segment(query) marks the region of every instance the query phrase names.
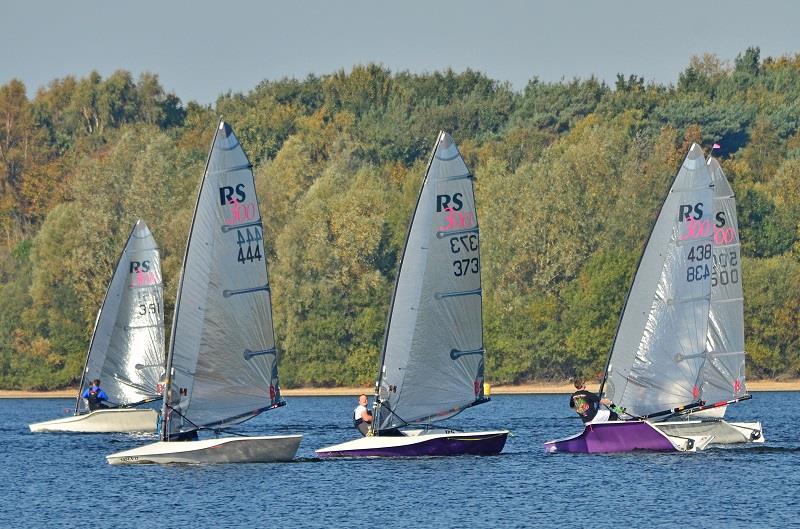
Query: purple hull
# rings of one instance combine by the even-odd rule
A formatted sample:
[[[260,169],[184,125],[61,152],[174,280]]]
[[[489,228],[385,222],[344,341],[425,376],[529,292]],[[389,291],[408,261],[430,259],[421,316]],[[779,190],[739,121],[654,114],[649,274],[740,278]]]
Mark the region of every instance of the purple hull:
[[[383,446],[367,447],[349,450],[316,451],[320,457],[409,457],[442,456],[477,455],[495,455],[501,452],[505,444],[509,432],[463,436],[433,436],[429,439],[425,439],[426,436],[421,436],[419,442]],[[379,438],[382,439],[408,439],[403,437],[395,438]]]
[[[569,438],[547,442],[544,446],[547,453],[563,452],[572,453],[603,453],[626,452],[636,450],[644,450],[668,452],[678,451],[676,447],[667,436],[657,430],[647,422],[640,421],[614,422],[587,424],[581,434]]]

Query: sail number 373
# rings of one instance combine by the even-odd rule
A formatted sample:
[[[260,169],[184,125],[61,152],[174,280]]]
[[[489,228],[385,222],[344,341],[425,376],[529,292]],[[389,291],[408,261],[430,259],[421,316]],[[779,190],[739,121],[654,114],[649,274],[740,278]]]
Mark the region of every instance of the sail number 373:
[[[467,234],[469,235],[454,236],[449,239],[451,253],[462,256],[466,253],[479,251],[478,234]],[[460,259],[453,261],[453,272],[456,277],[460,277],[472,273],[478,273],[480,269],[479,257],[465,257]]]

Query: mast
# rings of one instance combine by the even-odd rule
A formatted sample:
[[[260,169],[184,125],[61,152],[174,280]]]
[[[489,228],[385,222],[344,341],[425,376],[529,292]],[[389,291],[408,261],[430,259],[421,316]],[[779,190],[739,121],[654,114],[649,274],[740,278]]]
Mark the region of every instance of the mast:
[[[221,115],[212,137],[208,155],[202,178],[199,186],[195,205],[189,231],[177,289],[176,300],[171,324],[170,341],[165,368],[166,378],[163,391],[161,422],[161,441],[169,441],[170,401],[169,397],[172,393],[172,385],[174,372],[172,364],[174,355],[176,323],[177,323],[186,268],[186,261],[192,237],[203,187],[205,183],[217,133],[223,122]]]
[[[92,346],[102,310],[102,306],[98,310],[92,334],[86,355],[83,369],[81,375],[75,406],[74,415],[78,415],[79,411],[81,398],[84,388],[84,384]],[[108,292],[108,287],[105,295],[107,298]],[[105,303],[105,298],[103,304]]]
[[[429,160],[420,187],[417,199],[408,226],[400,261],[399,261],[388,315],[385,327],[383,344],[379,361],[379,368],[376,380],[373,407],[373,420],[370,426],[369,435],[378,435],[379,430],[376,424],[381,401],[380,400],[380,386],[383,378],[386,349],[395,303],[398,285],[400,278],[400,273],[406,253],[412,228],[416,214],[435,155],[440,140],[444,131],[440,131],[437,135],[436,141],[429,157]]]

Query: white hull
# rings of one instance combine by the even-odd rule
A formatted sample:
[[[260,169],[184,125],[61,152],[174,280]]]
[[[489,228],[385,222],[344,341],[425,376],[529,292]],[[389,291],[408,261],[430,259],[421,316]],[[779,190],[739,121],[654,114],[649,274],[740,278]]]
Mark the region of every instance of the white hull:
[[[202,464],[280,462],[293,460],[303,435],[286,435],[288,436],[232,437],[188,441],[158,442],[106,456],[108,463],[113,465],[130,464]]]
[[[705,410],[697,412],[686,414],[686,418],[701,419],[705,419],[709,418],[716,419],[722,419],[724,416],[728,406],[719,406],[721,407],[712,408]]]
[[[754,442],[761,443],[765,441],[760,422],[729,422],[721,420],[704,421],[697,420],[675,421],[652,424],[665,434],[679,436],[695,436],[699,435],[711,437],[710,444],[733,444]]]
[[[51,433],[56,432],[85,433],[125,433],[140,432],[149,433],[157,431],[159,415],[157,411],[149,408],[119,408],[117,409],[102,409],[85,414],[68,416],[63,418],[29,425],[31,432]]]
[[[404,430],[400,436],[379,436],[365,437],[319,449],[314,451],[322,457],[406,457],[452,455],[489,455],[499,453],[502,449],[509,432],[505,430],[474,432],[457,432],[449,430]]]

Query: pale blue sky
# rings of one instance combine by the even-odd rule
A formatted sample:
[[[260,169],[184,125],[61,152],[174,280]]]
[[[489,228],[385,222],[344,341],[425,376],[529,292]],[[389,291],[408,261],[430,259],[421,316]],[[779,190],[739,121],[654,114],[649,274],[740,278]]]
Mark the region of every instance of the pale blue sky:
[[[329,73],[358,63],[379,62],[396,71],[424,72],[451,67],[458,71],[470,67],[520,89],[534,76],[547,81],[594,75],[612,83],[617,73],[634,73],[658,82],[673,84],[692,56],[710,51],[729,61],[748,46],[761,46],[762,56],[800,53],[800,2],[769,0],[712,0],[703,2],[599,0],[595,1],[451,0],[442,1],[290,0],[281,1],[217,0],[172,1],[164,0],[0,0],[0,84],[17,77],[26,83],[30,95],[53,79],[70,74],[83,77],[94,68],[105,77],[117,69],[158,73],[164,86],[185,101],[213,102],[219,94],[229,90],[248,92],[261,80]]]

